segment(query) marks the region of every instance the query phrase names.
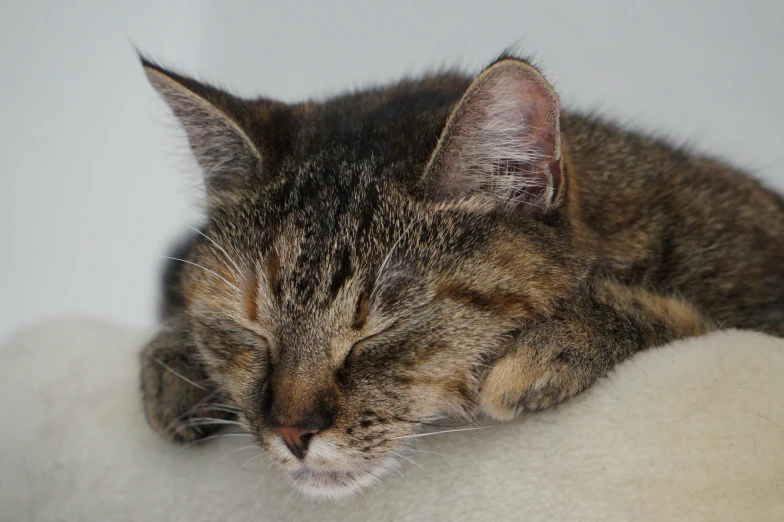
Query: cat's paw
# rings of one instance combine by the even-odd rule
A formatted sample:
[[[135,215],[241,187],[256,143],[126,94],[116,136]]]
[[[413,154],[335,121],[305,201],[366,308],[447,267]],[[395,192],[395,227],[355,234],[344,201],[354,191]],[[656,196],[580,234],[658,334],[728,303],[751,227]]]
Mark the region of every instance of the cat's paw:
[[[583,388],[577,375],[565,365],[554,362],[550,363],[535,362],[521,357],[516,353],[502,359],[491,368],[480,390],[479,403],[484,413],[495,419],[503,421],[512,420],[524,411],[538,411],[550,408],[580,392]]]
[[[151,342],[141,355],[142,360],[141,387],[144,411],[148,422],[155,432],[165,439],[180,443],[192,442],[210,435],[223,426],[221,422],[235,417],[230,408],[221,404],[222,400],[211,389],[204,373],[200,366],[194,363],[185,350],[178,350],[173,346],[160,341],[171,341],[163,332]]]

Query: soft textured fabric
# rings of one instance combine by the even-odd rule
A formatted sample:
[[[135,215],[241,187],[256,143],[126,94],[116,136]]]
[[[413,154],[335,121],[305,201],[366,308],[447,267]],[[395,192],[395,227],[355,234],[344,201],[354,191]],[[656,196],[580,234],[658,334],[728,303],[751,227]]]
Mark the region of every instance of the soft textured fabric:
[[[292,491],[283,474],[265,458],[246,436],[221,437],[183,449],[158,439],[145,425],[139,401],[137,354],[147,335],[94,321],[74,320],[44,324],[19,334],[0,348],[0,393],[3,415],[0,432],[0,521],[53,520],[86,521],[327,520],[784,520],[784,341],[759,334],[725,331],[639,354],[582,395],[553,410],[485,429],[422,437],[402,475],[388,475],[383,484],[355,498],[338,502],[312,501]]]

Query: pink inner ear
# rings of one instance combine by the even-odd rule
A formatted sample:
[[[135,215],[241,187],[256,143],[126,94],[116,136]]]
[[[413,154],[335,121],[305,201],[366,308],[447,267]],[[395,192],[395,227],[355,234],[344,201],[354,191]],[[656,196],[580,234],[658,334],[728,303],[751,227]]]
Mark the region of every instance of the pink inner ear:
[[[474,89],[467,94],[452,119],[436,179],[440,191],[453,197],[462,197],[475,192],[486,193],[518,211],[528,213],[551,206],[561,185],[557,99],[549,88],[536,78],[529,77],[528,71],[518,66],[486,73],[489,77],[478,79]]]

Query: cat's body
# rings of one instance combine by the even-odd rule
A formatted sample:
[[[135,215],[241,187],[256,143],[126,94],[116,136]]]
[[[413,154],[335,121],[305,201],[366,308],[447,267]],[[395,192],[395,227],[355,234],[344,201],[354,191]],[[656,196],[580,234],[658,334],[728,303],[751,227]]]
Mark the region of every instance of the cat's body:
[[[749,328],[784,336],[784,203],[780,197],[727,167],[587,117],[559,114],[557,97],[537,71],[523,61],[503,57],[473,82],[457,74],[444,74],[317,103],[289,106],[265,100],[248,103],[145,62],[149,79],[181,119],[205,174],[209,200],[209,223],[174,256],[199,265],[177,263],[168,268],[163,330],[143,353],[143,391],[148,419],[162,435],[184,441],[204,436],[203,416],[238,417],[302,488],[316,495],[342,495],[376,481],[378,474],[396,465],[419,423],[446,414],[478,410],[503,420],[523,411],[546,408],[585,389],[615,363],[637,351],[719,326]],[[220,402],[219,416],[201,403]]]
[[[719,162],[704,158],[641,135],[627,132],[592,118],[563,116],[562,128],[572,169],[581,174],[576,188],[579,193],[580,214],[591,238],[590,250],[596,254],[596,268],[625,283],[644,286],[668,295],[681,295],[723,327],[746,328],[784,336],[784,199],[745,175]]]

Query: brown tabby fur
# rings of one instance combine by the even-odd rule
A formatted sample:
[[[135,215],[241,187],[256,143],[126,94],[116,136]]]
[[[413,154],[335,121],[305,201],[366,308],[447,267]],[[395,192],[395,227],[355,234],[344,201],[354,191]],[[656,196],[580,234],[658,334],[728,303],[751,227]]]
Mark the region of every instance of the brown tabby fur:
[[[480,412],[501,420],[549,407],[584,390],[617,362],[640,350],[719,327],[742,327],[784,336],[784,200],[730,167],[589,117],[559,113],[558,98],[538,71],[525,61],[504,55],[473,82],[460,74],[444,73],[318,102],[287,105],[264,99],[245,101],[142,60],[149,78],[182,122],[205,175],[209,206],[207,224],[172,255],[198,265],[175,262],[167,270],[162,329],[142,353],[142,392],[148,421],[162,436],[179,441],[193,441],[210,433],[209,418],[238,419],[304,491],[321,496],[341,496],[375,482],[380,474],[397,465],[421,424],[445,415]],[[272,427],[299,426],[321,430],[310,440],[307,458],[295,459]],[[520,135],[527,155],[504,157]],[[497,131],[513,137],[495,151],[492,138]],[[498,100],[519,111],[519,129],[505,108]]]

